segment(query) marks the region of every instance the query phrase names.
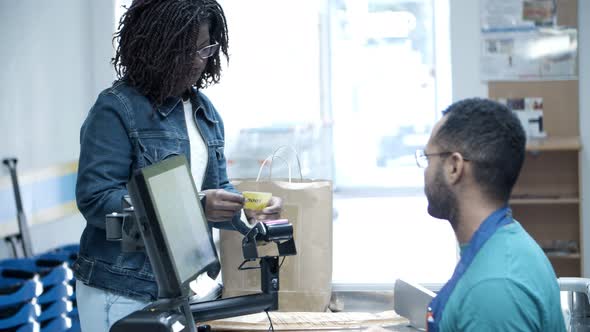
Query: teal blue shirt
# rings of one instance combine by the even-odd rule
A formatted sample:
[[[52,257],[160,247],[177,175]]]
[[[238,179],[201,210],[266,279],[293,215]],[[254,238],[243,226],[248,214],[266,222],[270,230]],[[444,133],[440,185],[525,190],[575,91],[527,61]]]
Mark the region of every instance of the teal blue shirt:
[[[546,331],[559,332],[566,330],[561,310],[559,289],[555,273],[543,251],[517,221],[499,229],[482,247],[452,293],[444,310],[440,325],[440,331]],[[467,248],[468,244],[461,247],[461,253]]]

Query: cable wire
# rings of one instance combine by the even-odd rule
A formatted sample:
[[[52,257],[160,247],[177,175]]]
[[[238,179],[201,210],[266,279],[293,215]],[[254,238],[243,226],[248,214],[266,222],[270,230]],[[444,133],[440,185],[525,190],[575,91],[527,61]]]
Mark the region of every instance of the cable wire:
[[[265,311],[266,313],[270,324],[269,327],[268,331],[270,332],[270,331],[274,332],[274,327],[272,321],[272,320],[268,311],[266,309]]]
[[[282,267],[283,263],[285,260],[286,256],[283,256],[280,264],[279,265],[279,269]]]

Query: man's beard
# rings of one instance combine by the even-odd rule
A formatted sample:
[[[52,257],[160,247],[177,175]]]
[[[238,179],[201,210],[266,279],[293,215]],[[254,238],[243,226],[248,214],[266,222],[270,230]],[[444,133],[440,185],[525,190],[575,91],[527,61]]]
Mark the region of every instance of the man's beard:
[[[428,213],[435,218],[449,220],[454,228],[454,224],[457,211],[457,200],[455,195],[444,181],[444,177],[442,173],[442,167],[439,167],[431,184],[426,184],[425,188],[425,192],[428,202]]]

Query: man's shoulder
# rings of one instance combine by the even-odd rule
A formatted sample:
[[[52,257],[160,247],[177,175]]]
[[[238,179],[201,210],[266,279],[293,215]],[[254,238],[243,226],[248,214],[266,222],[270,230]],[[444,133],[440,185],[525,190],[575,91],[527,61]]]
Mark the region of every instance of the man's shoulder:
[[[542,296],[549,289],[553,290],[557,289],[557,284],[555,274],[551,265],[541,249],[519,224],[515,222],[500,229],[487,241],[477,254],[458,284],[456,289],[457,293],[465,295],[475,290],[487,289],[490,294],[494,294],[494,289],[500,287],[518,287],[537,296]]]
[[[516,330],[537,331],[563,331],[564,324],[559,299],[559,290],[549,286],[546,290],[536,289],[517,280],[508,278],[486,278],[457,294],[453,294],[447,306],[449,312],[445,309],[444,318],[450,326],[471,326],[475,329],[459,329],[466,331],[479,331],[478,326],[495,326],[497,330],[508,331]]]
[[[511,317],[513,311],[520,312],[526,311],[530,317],[548,315],[552,317],[559,312],[559,290],[553,269],[541,249],[519,224],[515,222],[500,229],[488,240],[477,254],[474,260],[458,283],[449,301],[449,307],[456,314],[449,313],[450,317],[461,320],[464,314],[474,315],[485,321]],[[518,320],[521,316],[513,318]]]
[[[493,236],[488,240],[480,250],[474,260],[473,264],[475,271],[479,268],[487,268],[497,272],[505,272],[501,275],[494,274],[493,277],[510,277],[510,272],[518,271],[526,266],[532,272],[537,268],[545,269],[550,264],[541,248],[519,223],[516,221],[497,230]]]
[[[461,283],[468,287],[489,279],[500,279],[513,280],[517,283],[528,284],[536,287],[539,283],[544,284],[556,284],[553,268],[541,248],[519,224],[515,222],[499,229],[481,248],[462,278]]]

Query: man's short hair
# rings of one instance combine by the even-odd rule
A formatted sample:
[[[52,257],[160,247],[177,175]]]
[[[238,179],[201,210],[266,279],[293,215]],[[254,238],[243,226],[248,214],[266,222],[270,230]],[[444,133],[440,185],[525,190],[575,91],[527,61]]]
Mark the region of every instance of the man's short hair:
[[[472,98],[459,101],[449,106],[443,113],[447,118],[433,139],[435,143],[446,151],[459,152],[473,164],[474,176],[476,181],[490,198],[505,201],[509,199],[513,187],[521,170],[525,154],[526,136],[519,119],[510,109],[499,103],[488,99]]]

